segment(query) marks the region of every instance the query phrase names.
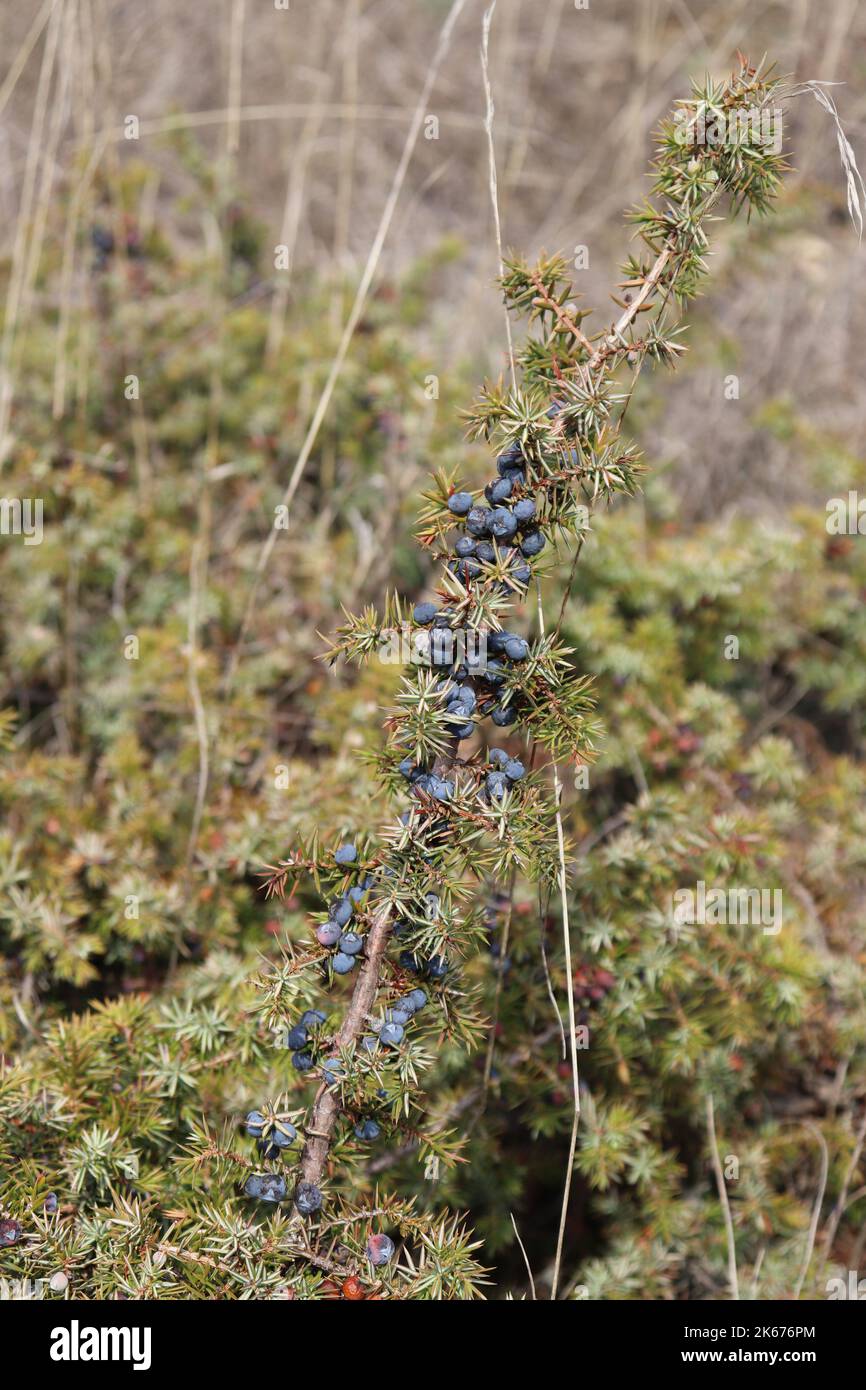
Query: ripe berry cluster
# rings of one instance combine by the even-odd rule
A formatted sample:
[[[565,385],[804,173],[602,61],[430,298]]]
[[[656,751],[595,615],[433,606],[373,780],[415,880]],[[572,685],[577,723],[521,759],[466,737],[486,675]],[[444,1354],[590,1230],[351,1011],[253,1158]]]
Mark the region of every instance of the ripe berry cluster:
[[[380,1045],[396,1048],[402,1042],[406,1027],[411,1020],[427,1003],[427,995],[423,989],[418,988],[395,1000],[394,1004],[386,1009],[383,1021],[371,1024],[376,1031],[365,1035],[361,1038],[360,1046],[368,1053],[375,1053]]]
[[[519,705],[513,698],[506,702],[502,693],[511,665],[526,661],[531,652],[527,640],[508,631],[488,631],[478,634],[485,644],[476,652],[467,652],[461,661],[455,660],[451,619],[447,606],[440,609],[427,602],[415,606],[412,617],[421,627],[433,623],[427,646],[421,649],[435,669],[451,668],[434,686],[435,692],[441,697],[457,743],[472,736],[476,727],[475,716],[488,717],[499,727],[508,727],[519,718]],[[445,779],[435,778],[427,769],[415,767],[409,758],[400,765],[400,772],[415,784],[420,776],[422,790],[442,801],[450,801],[454,786]]]
[[[357,905],[362,902],[375,881],[370,876],[364,876],[342,896],[336,898],[329,904],[327,920],[316,931],[317,942],[327,949],[337,948],[331,962],[334,972],[341,975],[350,973],[356,965],[356,958],[363,949],[364,937],[352,930],[347,930],[352,919]],[[350,867],[357,859],[357,850],[353,844],[344,844],[334,853],[335,862],[342,867]]]
[[[421,648],[434,672],[433,693],[440,699],[451,738],[450,754],[425,761],[409,755],[398,764],[414,805],[399,817],[405,827],[420,810],[428,843],[446,839],[452,828],[444,808],[456,798],[457,782],[454,773],[460,742],[475,734],[479,720],[489,717],[501,729],[518,722],[523,699],[511,676],[532,657],[529,641],[515,632],[484,626],[476,649],[454,652],[461,600],[447,597],[441,602],[419,601],[412,614],[416,627],[426,630]],[[519,445],[511,445],[497,457],[497,476],[485,487],[486,507],[467,492],[452,492],[446,506],[459,531],[447,569],[466,587],[513,596],[525,592],[532,576],[532,561],[546,545],[537,516],[538,504],[528,492],[529,464]],[[334,865],[347,876],[315,932],[318,944],[329,952],[332,975],[348,975],[365,956],[372,921],[366,901],[380,878],[397,874],[395,866],[380,866],[376,879],[368,875],[353,843],[342,843],[333,855]],[[431,949],[429,925],[442,919],[439,894],[429,892],[390,926],[398,947],[398,969],[420,976],[436,987],[444,981],[451,967],[441,947]],[[389,1000],[378,1020],[367,1011],[368,1029],[355,1042],[362,1057],[400,1048],[412,1019],[428,1004],[428,993],[418,986]],[[317,1068],[325,1091],[347,1082],[345,1054],[321,1057],[317,1034],[326,1016],[310,1009],[286,1034],[295,1070],[304,1074]],[[481,801],[501,810],[527,773],[523,762],[494,746],[485,763],[471,768]],[[291,1145],[296,1133],[286,1120],[253,1111],[246,1126],[266,1159],[276,1158]],[[300,1181],[293,1194],[297,1211],[310,1216],[321,1207],[320,1166],[307,1164],[305,1147],[300,1174],[314,1182]],[[287,1185],[279,1173],[248,1178],[246,1192],[268,1203],[284,1200]],[[376,1117],[354,1114],[354,1138],[363,1143],[373,1142],[382,1132]],[[388,1236],[372,1237],[367,1253],[372,1263],[386,1263],[394,1250]]]
[[[446,503],[460,533],[453,545],[453,558],[448,561],[448,570],[468,587],[475,581],[502,575],[493,587],[509,597],[526,590],[532,575],[531,560],[540,554],[546,543],[538,521],[536,500],[529,494],[527,484],[528,463],[519,444],[511,445],[497,457],[497,476],[483,489],[489,506],[477,503],[472,492],[454,491]],[[455,663],[453,653],[452,626],[453,604],[441,607],[426,601],[416,605],[412,614],[416,624],[430,629],[426,646],[420,647],[435,669],[450,668],[448,675],[437,687],[445,702],[457,742],[470,737],[475,729],[474,715],[489,716],[498,727],[508,727],[520,717],[517,699],[503,700],[501,689],[507,678],[510,663],[524,662],[530,654],[529,643],[517,634],[500,631],[485,631],[486,648]],[[422,789],[441,800],[449,800],[454,788],[421,768]]]
[[[520,444],[513,444],[502,452],[497,459],[497,477],[487,484],[484,491],[488,506],[477,504],[472,493],[461,491],[452,493],[447,505],[452,514],[463,522],[465,533],[455,544],[455,558],[448,567],[465,582],[482,576],[484,564],[491,564],[504,557],[511,579],[502,583],[504,592],[511,593],[515,584],[525,588],[531,579],[531,566],[527,563],[544,549],[545,539],[538,525],[536,500],[526,492],[527,472],[525,459]],[[510,547],[509,553],[502,557],[496,553],[499,546]]]
[[[296,1070],[303,1072],[310,1070],[314,1065],[314,1057],[307,1049],[312,1040],[311,1036],[325,1022],[326,1016],[321,1010],[306,1010],[302,1016],[300,1022],[289,1029],[286,1038],[287,1045],[293,1051],[292,1062]]]
[[[616,983],[615,977],[609,970],[585,963],[578,966],[573,975],[576,1003],[587,1008],[602,1001]]]
[[[255,1110],[247,1115],[245,1125],[248,1134],[257,1140],[258,1146],[264,1157],[270,1159],[279,1157],[282,1151],[292,1146],[297,1136],[297,1130],[285,1114],[265,1113]]]
[[[503,749],[495,747],[488,750],[488,760],[493,770],[487,773],[485,780],[485,790],[489,802],[499,801],[510,791],[514,784],[521,780],[525,775],[526,770],[524,764],[518,759],[513,758]]]
[[[504,692],[510,673],[531,658],[529,642],[514,631],[483,630],[477,651],[453,654],[457,604],[447,599],[442,604],[426,601],[414,605],[413,618],[417,627],[426,629],[426,656],[439,677],[432,689],[441,699],[453,742],[452,756],[431,766],[406,756],[398,766],[415,803],[420,802],[428,837],[449,834],[449,820],[431,813],[430,801],[445,805],[454,799],[457,784],[452,771],[460,742],[475,733],[479,718],[490,717],[499,728],[514,724],[520,716],[520,694]],[[546,544],[538,523],[536,502],[527,492],[528,463],[516,444],[499,454],[496,477],[484,491],[489,506],[476,505],[472,493],[453,493],[446,505],[461,530],[447,568],[468,587],[482,577],[508,596],[527,588],[533,571],[530,562]],[[327,918],[315,931],[318,943],[330,951],[333,974],[350,974],[365,952],[365,931],[353,929],[356,911],[376,881],[366,876],[329,902]],[[391,934],[401,946],[398,967],[438,985],[447,977],[450,963],[441,951],[430,953],[429,936],[411,914],[394,921]],[[382,1016],[357,1041],[362,1055],[401,1047],[410,1021],[429,1001],[424,989],[417,987],[390,1001]],[[480,796],[489,805],[500,804],[527,774],[522,761],[495,747],[477,774]],[[288,1034],[294,1068],[305,1073],[317,1064],[310,1033],[322,1020],[310,1010]],[[346,1068],[338,1057],[327,1057],[319,1063],[321,1077],[327,1088],[341,1083]],[[361,1116],[353,1128],[357,1140],[370,1143],[380,1135],[380,1125],[374,1118]],[[334,864],[351,873],[358,860],[356,846],[348,842],[335,851]],[[439,920],[441,904],[437,893],[428,892],[419,907],[427,924]],[[375,1263],[389,1259],[394,1246],[382,1236],[369,1258]],[[307,1198],[300,1200],[301,1184],[295,1195],[296,1208],[306,1214]],[[405,810],[400,817],[403,826],[411,823],[414,810]]]

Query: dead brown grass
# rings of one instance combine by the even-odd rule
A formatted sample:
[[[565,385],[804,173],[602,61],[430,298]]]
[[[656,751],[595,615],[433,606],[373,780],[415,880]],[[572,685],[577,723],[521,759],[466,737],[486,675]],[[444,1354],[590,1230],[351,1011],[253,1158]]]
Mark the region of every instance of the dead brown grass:
[[[444,0],[291,0],[287,12],[266,3],[246,3],[236,85],[229,102],[226,81],[238,10],[232,0],[179,8],[173,0],[65,0],[62,24],[51,7],[5,6],[0,16],[0,204],[5,252],[18,257],[15,331],[22,331],[39,256],[53,251],[44,203],[61,190],[79,191],[83,167],[139,157],[160,171],[151,216],[172,218],[191,239],[203,234],[176,214],[185,179],[164,133],[188,127],[216,159],[234,142],[241,188],[277,242],[292,242],[294,277],[337,267],[358,279],[372,245],[445,9]],[[866,9],[852,0],[817,6],[805,0],[733,0],[718,6],[687,0],[615,0],[580,11],[568,0],[499,0],[490,53],[490,77],[496,96],[496,151],[503,243],[527,251],[587,245],[586,298],[607,313],[604,297],[628,242],[620,209],[642,195],[652,128],[692,73],[726,71],[737,47],[755,56],[771,50],[784,73],[848,84],[835,90],[849,138],[862,151],[866,110]],[[827,116],[805,99],[790,109],[790,142],[797,151],[797,173],[785,194],[793,210],[763,264],[759,245],[742,260],[737,229],[721,234],[713,303],[721,349],[697,359],[678,381],[658,432],[646,421],[647,441],[681,481],[690,511],[703,515],[747,498],[766,499],[784,478],[788,493],[807,482],[791,473],[791,450],[766,429],[757,406],[789,400],[844,439],[855,436],[862,397],[859,364],[866,326],[861,298],[851,294],[863,256],[844,218],[845,189]],[[484,95],[477,64],[482,3],[470,0],[428,104],[439,138],[418,140],[380,264],[387,274],[451,235],[459,238],[465,251],[450,273],[428,333],[446,373],[463,355],[497,373],[506,366],[501,320],[494,290]],[[292,305],[286,288],[274,303],[271,349],[275,353]],[[43,112],[38,88],[47,44],[60,43]],[[719,385],[725,370],[739,373],[740,406],[732,410]],[[143,123],[139,142],[118,139],[121,120],[131,112]],[[798,227],[797,202],[810,201],[808,235]],[[738,360],[725,368],[725,343],[738,343]],[[825,346],[818,371],[812,346],[818,337]],[[834,382],[832,410],[825,406],[829,376]],[[8,350],[14,391],[14,342]]]

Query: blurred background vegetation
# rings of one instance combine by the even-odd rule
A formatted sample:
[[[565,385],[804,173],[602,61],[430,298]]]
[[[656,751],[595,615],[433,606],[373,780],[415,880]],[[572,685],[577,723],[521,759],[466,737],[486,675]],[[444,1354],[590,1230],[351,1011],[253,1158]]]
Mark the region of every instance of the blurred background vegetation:
[[[419,138],[368,300],[283,531],[272,532],[387,197],[446,4],[315,0],[195,5],[51,2],[3,10],[0,90],[3,496],[44,498],[44,543],[0,542],[2,686],[0,885],[3,1213],[24,1223],[32,1242],[4,1255],[21,1272],[64,1265],[105,1296],[117,1274],[94,1272],[78,1222],[129,1181],[129,1145],[137,1148],[135,1191],[163,1210],[194,1203],[201,1189],[175,1161],[193,1123],[233,1124],[263,1090],[297,1086],[256,1013],[253,977],[284,939],[305,939],[313,893],[265,904],[256,873],[307,834],[376,833],[389,811],[359,753],[375,745],[398,670],[332,671],[318,660],[342,610],[379,601],[386,586],[419,598],[428,576],[410,530],[430,468],[455,467],[474,486],[486,476],[484,449],[464,443],[458,411],[505,360],[487,177],[478,6],[467,4],[429,101],[437,139]],[[596,685],[606,739],[588,791],[566,783],[581,1016],[591,1027],[577,1189],[567,1239],[569,1290],[604,1298],[725,1296],[725,1241],[700,1099],[711,1082],[722,1149],[740,1162],[731,1197],[743,1280],[768,1297],[797,1288],[816,1196],[822,1218],[808,1279],[861,1264],[866,1236],[861,1109],[866,1098],[864,722],[866,561],[863,538],[827,536],[825,500],[862,486],[862,251],[849,223],[831,123],[811,100],[785,113],[795,170],[767,227],[717,223],[708,292],[691,317],[683,369],[643,379],[628,417],[649,469],[642,497],[594,524],[562,630]],[[866,14],[855,2],[700,5],[674,0],[590,5],[499,0],[490,60],[504,241],[522,250],[589,248],[581,282],[598,331],[628,243],[621,210],[644,195],[654,125],[695,74],[728,72],[737,47],[800,78],[847,82],[835,95],[855,152],[864,150]],[[490,890],[491,949],[468,969],[496,1026],[480,1055],[444,1047],[429,1087],[440,1124],[467,1130],[466,1164],[427,1182],[410,1145],[394,1142],[354,1166],[358,1191],[387,1180],[426,1204],[469,1210],[499,1297],[526,1285],[511,1212],[540,1280],[551,1256],[572,1111],[549,985],[563,986],[556,911],[518,883],[506,955],[497,944],[504,910]],[[784,889],[786,920],[779,938],[723,928],[672,944],[660,924],[666,895],[697,878]],[[553,622],[571,563],[561,554],[546,587]],[[62,1195],[65,1226],[37,1214],[48,1187]],[[276,246],[288,246],[290,270],[274,269]],[[206,1195],[240,1202],[230,1186]]]

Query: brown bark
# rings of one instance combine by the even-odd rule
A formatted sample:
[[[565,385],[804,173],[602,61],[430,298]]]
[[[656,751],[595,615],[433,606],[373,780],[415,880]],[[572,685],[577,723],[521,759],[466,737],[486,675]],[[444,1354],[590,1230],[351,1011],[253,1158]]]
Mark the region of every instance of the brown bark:
[[[355,1041],[364,1030],[373,1007],[380,980],[382,963],[391,933],[390,904],[379,910],[367,935],[364,959],[357,977],[347,1012],[336,1038],[337,1047],[344,1047]],[[306,1140],[300,1163],[299,1180],[318,1186],[324,1172],[336,1123],[341,1109],[338,1087],[322,1083],[315,1097],[306,1130]],[[436,775],[444,777],[454,770],[460,740],[454,739],[447,750],[434,764]]]
[[[367,935],[365,956],[358,975],[348,1009],[336,1039],[338,1047],[344,1047],[355,1041],[364,1029],[374,1004],[379,981],[381,966],[391,929],[389,905],[379,911]],[[335,1126],[340,1111],[339,1088],[322,1083],[316,1094],[306,1131],[306,1141],[300,1162],[300,1179],[318,1186],[323,1174]]]

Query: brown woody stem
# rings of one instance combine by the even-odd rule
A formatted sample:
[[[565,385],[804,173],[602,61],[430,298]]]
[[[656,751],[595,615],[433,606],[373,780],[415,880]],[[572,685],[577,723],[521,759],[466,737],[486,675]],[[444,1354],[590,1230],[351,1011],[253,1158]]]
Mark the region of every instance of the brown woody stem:
[[[367,936],[366,951],[346,1014],[336,1039],[337,1045],[342,1048],[356,1041],[365,1026],[374,1004],[380,976],[381,966],[391,929],[389,905],[379,911]],[[322,1083],[315,1098],[306,1129],[307,1137],[300,1163],[300,1179],[318,1186],[324,1171],[337,1119],[341,1109],[338,1088]]]

